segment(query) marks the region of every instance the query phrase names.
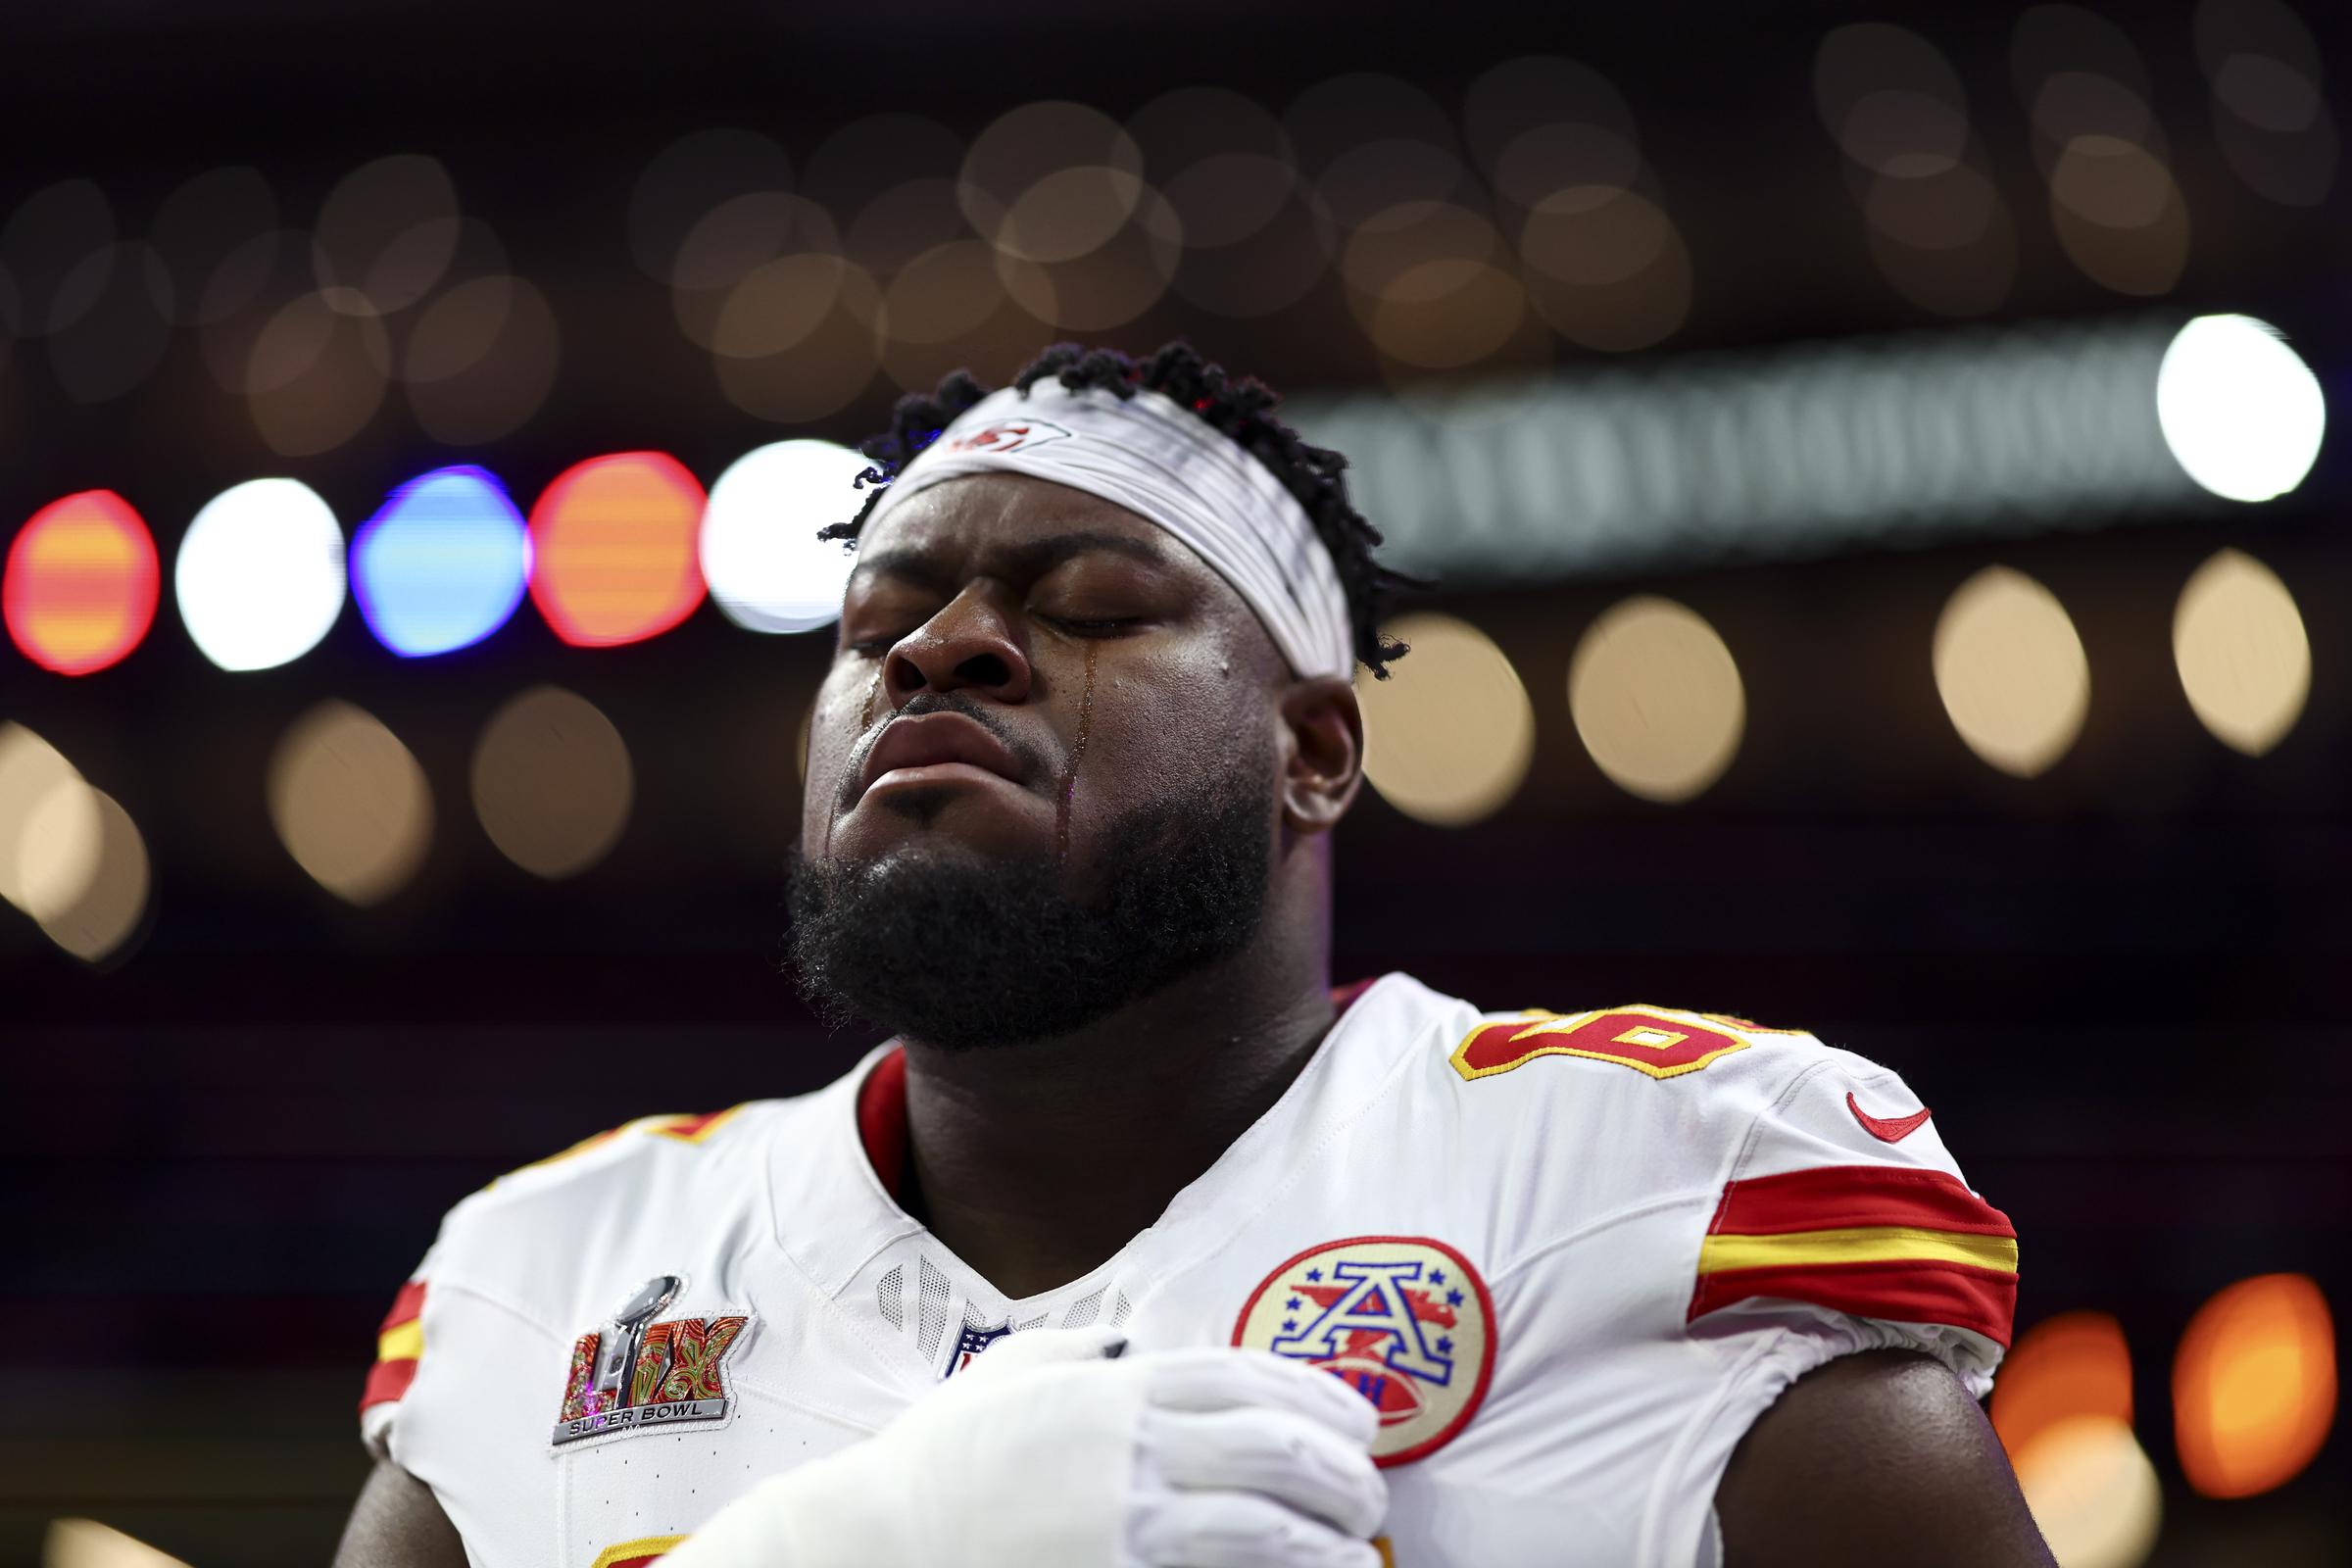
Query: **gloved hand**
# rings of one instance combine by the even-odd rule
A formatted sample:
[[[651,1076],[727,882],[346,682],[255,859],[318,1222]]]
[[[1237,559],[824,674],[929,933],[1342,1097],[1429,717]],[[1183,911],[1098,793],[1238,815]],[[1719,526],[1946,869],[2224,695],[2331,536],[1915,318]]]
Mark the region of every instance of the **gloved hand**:
[[[876,1436],[755,1487],[664,1557],[664,1568],[1378,1568],[1379,1553],[1366,1543],[1386,1512],[1387,1489],[1367,1453],[1378,1424],[1373,1406],[1332,1376],[1263,1351],[1216,1348],[1118,1355],[1124,1338],[1109,1329],[1021,1332],[1001,1341]]]

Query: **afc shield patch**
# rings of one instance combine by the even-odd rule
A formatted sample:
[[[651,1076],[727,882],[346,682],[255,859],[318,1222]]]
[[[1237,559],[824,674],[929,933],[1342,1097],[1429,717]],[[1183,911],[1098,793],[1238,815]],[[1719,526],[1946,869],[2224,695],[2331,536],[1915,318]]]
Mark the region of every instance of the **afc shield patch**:
[[[1482,1279],[1462,1254],[1433,1238],[1360,1237],[1319,1245],[1296,1255],[1269,1274],[1243,1308],[1232,1335],[1234,1346],[1267,1349],[1330,1372],[1367,1398],[1379,1412],[1380,1429],[1370,1452],[1384,1468],[1422,1458],[1453,1439],[1472,1418],[1492,1379],[1495,1341],[1493,1304]]]

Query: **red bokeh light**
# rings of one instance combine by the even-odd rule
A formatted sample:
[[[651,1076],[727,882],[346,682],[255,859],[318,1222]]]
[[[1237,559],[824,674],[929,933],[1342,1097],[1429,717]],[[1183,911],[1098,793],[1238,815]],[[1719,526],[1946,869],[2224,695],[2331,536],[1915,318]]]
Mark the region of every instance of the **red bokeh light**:
[[[650,638],[681,622],[706,597],[697,545],[706,493],[690,472],[665,453],[638,452],[596,457],[576,465],[551,482],[528,518],[533,550],[530,596],[558,637],[576,647],[615,646]]]
[[[16,646],[32,662],[64,675],[87,674],[119,662],[138,645],[152,625],[160,593],[160,562],[151,534],[137,513],[114,491],[91,490],[61,498],[38,511],[15,537],[0,578],[0,613]]]

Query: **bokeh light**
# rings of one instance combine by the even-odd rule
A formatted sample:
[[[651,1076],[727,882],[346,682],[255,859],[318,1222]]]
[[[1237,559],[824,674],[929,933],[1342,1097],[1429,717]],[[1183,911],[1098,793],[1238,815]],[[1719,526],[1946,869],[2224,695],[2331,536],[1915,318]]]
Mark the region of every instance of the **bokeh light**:
[[[2107,1416],[2076,1416],[2058,1422],[2042,1432],[2015,1460],[2019,1483],[2034,1521],[2059,1568],[2138,1568],[2154,1547],[2162,1517],[2161,1486],[2154,1468],[2128,1425]]]
[[[2012,36],[2011,67],[2018,97],[2028,106],[2036,161],[2048,182],[2052,221],[2063,251],[2087,277],[2116,292],[2141,296],[2163,295],[2179,281],[2189,256],[2191,234],[2187,209],[2173,173],[2161,122],[2150,108],[2150,79],[2138,50],[2121,27],[2094,13],[2074,5],[2048,4],[2030,7],[2019,16]]]
[[[521,602],[530,575],[531,541],[520,514],[495,477],[478,466],[461,466],[435,469],[402,486],[357,531],[351,545],[351,590],[367,623],[385,647],[406,658],[442,654],[476,643],[504,625]]]
[[[2063,1421],[2085,1416],[2103,1417],[2130,1427],[2133,1417],[2132,1375],[2129,1348],[2122,1327],[2113,1314],[2078,1310],[2044,1320],[2023,1334],[2002,1360],[1988,1411],[1995,1431],[2013,1461],[2040,1436]]]
[[[81,1518],[61,1518],[51,1521],[44,1539],[42,1568],[189,1568],[185,1562],[107,1525]]]
[[[440,160],[421,154],[399,154],[375,159],[350,172],[331,191],[321,209],[314,236],[314,259],[320,289],[349,291],[363,300],[369,315],[391,315],[415,305],[443,277],[457,252],[461,220],[454,183]]]
[[[837,620],[855,557],[842,541],[819,541],[818,529],[854,516],[866,496],[853,484],[870,462],[855,450],[820,440],[801,439],[764,445],[737,460],[714,482],[705,511],[700,545],[700,565],[712,597],[730,620],[751,630],[768,633],[803,632]]]
[[[2190,251],[2190,229],[2185,206],[2168,166],[2151,152],[2119,136],[2096,133],[2073,137],[2066,145],[2049,176],[2053,222],[2064,251],[2085,274],[2118,293],[2154,297],[2170,291],[2184,270]]]
[[[1327,270],[1333,250],[1333,227],[1327,207],[1296,166],[1289,134],[1262,104],[1223,86],[1179,87],[1149,102],[1131,116],[1126,128],[1144,155],[1144,173],[1166,200],[1185,247],[1172,287],[1188,303],[1223,316],[1255,318],[1293,306]]]
[[[140,927],[147,907],[151,872],[144,841],[128,815],[114,799],[82,782],[76,774],[72,781],[44,791],[19,834],[16,876],[25,908],[53,943],[82,960],[96,965],[116,956]]]
[[[556,318],[543,294],[527,280],[501,272],[469,279],[442,293],[418,318],[400,366],[411,406],[423,429],[436,440],[455,445],[476,445],[509,436],[539,412],[555,383],[560,362],[560,334]]]
[[[781,423],[798,423],[821,417],[848,406],[872,382],[879,358],[880,294],[875,279],[859,266],[830,253],[805,252],[773,259],[750,270],[729,294],[713,322],[713,366],[721,391],[737,407],[756,417]]]
[[[2301,1274],[2271,1274],[2248,1279],[2220,1291],[2200,1308],[2181,1338],[2172,1374],[2176,1438],[2181,1467],[2191,1487],[2211,1497],[2243,1497],[2278,1488],[2301,1472],[2317,1454],[2336,1413],[2337,1377],[2333,1327],[2327,1303],[2316,1283]]]
[[[1424,88],[1395,75],[1359,71],[1323,79],[1302,89],[1284,112],[1283,122],[1298,165],[1339,225],[1349,228],[1391,206],[1412,201],[1451,201],[1470,195],[1470,172],[1462,160],[1452,119]]]
[[[1641,595],[1610,608],[1585,632],[1571,660],[1567,695],[1574,725],[1594,762],[1616,785],[1641,798],[1670,804],[1695,798],[1719,778],[1737,755],[1744,725],[1744,692],[1736,662],[1722,639],[1704,618],[1677,602]]]
[[[118,663],[141,642],[152,623],[160,593],[160,564],[152,536],[135,510],[114,491],[92,490],[62,498],[37,511],[12,542],[0,579],[0,612],[13,642],[31,662],[64,675],[87,674]]]
[[[648,275],[672,283],[679,248],[691,229],[716,205],[750,191],[790,189],[791,167],[781,148],[768,136],[740,128],[715,128],[683,135],[649,160],[633,188],[627,215],[632,257]]]
[[[2224,315],[2195,318],[2180,328],[2164,354],[2156,383],[2157,414],[2166,442],[2185,472],[2207,490],[2229,499],[2249,502],[2271,500],[2299,486],[2317,460],[2326,429],[2326,398],[2318,378],[2274,326],[2248,316]]]
[[[524,869],[552,881],[580,873],[604,858],[625,827],[633,795],[633,774],[626,746],[611,721],[589,701],[560,688],[544,685],[517,695],[492,716],[475,746],[470,774],[473,803],[482,827],[500,851]]]
[[[346,593],[346,545],[334,514],[320,496],[292,478],[263,478],[235,485],[207,503],[189,526],[174,564],[174,589],[181,619],[203,655],[220,668],[235,671],[268,669],[300,658],[323,638],[341,612]]]
[[[675,459],[662,453],[638,452],[593,458],[569,467],[550,484],[532,509],[529,525],[533,556],[529,593],[558,637],[575,646],[605,647],[644,640],[677,625],[701,603],[706,588],[697,564],[697,538],[705,498],[701,485]]]
[[[1814,62],[1815,101],[1823,123],[1847,160],[1846,172],[1868,225],[1871,254],[1889,282],[1911,302],[1939,315],[1965,317],[1985,314],[2005,302],[2016,276],[2016,228],[1975,136],[1962,81],[1943,52],[1912,30],[1886,24],[1865,23],[1834,27],[1822,38]]]
[[[2195,17],[2196,51],[2212,88],[2212,122],[2216,140],[2230,170],[2249,189],[2278,204],[2305,209],[2323,204],[2332,188],[2340,155],[2338,127],[2323,89],[2324,60],[2310,28],[2283,0],[2202,0]]]
[[[223,390],[242,398],[248,394],[255,350],[262,335],[285,305],[310,292],[316,279],[310,264],[308,235],[293,230],[270,230],[249,236],[220,259],[206,280],[193,308],[199,347],[209,376]]]
[[[1689,251],[1678,227],[1658,203],[1639,192],[1601,184],[1580,184],[1551,193],[1530,211],[1519,234],[1519,253],[1526,266],[1529,294],[1538,311],[1563,336],[1589,349],[1626,353],[1654,346],[1681,328],[1691,307],[1692,278]]]
[[[348,903],[364,906],[380,902],[410,882],[429,843],[433,818],[430,790],[421,768],[403,743],[372,714],[340,700],[327,700],[302,713],[279,740],[269,768],[267,791],[270,820],[288,854],[322,887]]]
[[[780,191],[756,191],[719,203],[701,219],[681,241],[671,274],[673,314],[687,338],[706,349],[716,349],[719,326],[743,283],[773,262],[805,256],[837,257],[841,243],[831,215],[803,197]]]
[[[1385,801],[1408,816],[1438,826],[1465,826],[1503,808],[1523,783],[1533,755],[1535,717],[1523,684],[1505,654],[1480,629],[1452,616],[1427,612],[1404,615],[1383,629],[1385,634],[1406,642],[1413,651],[1383,680],[1361,678],[1355,683],[1365,727],[1364,776]]]
[[[0,898],[27,913],[72,903],[93,874],[99,824],[93,796],[76,768],[41,736],[14,721],[0,721]],[[50,806],[53,800],[63,800],[68,820],[61,822]],[[36,819],[45,822],[44,837],[36,844],[30,834]]]
[[[271,450],[283,456],[314,456],[343,445],[369,423],[383,402],[391,361],[389,337],[370,301],[353,289],[337,288],[301,295],[273,313],[253,338],[242,386],[255,428]]]
[[[2210,732],[2239,752],[2258,757],[2270,751],[2293,726],[2305,707],[2311,680],[2311,652],[2302,617],[2287,586],[2267,565],[2236,550],[2225,549],[2207,560],[2183,586],[2172,628],[2176,664],[2190,706]]]
[[[1994,767],[2022,778],[2044,772],[2070,750],[2085,719],[2090,695],[2087,661],[2073,622],[2055,596],[2035,580],[2007,567],[1989,566],[1966,580],[1947,601],[1934,633],[1933,665],[1937,691],[1956,730],[1972,751]]]

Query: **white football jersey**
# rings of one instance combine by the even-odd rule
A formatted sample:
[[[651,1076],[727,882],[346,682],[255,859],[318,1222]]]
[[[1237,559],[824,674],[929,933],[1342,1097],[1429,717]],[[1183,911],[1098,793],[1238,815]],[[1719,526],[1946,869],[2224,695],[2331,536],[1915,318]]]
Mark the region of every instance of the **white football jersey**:
[[[2006,1219],[1966,1188],[1931,1115],[1893,1072],[1799,1033],[1658,1005],[1493,1014],[1391,973],[1356,994],[1298,1080],[1153,1224],[1083,1277],[1031,1298],[1008,1299],[934,1239],[892,1197],[905,1152],[904,1056],[887,1045],[825,1090],[707,1115],[649,1117],[511,1175],[458,1204],[387,1320],[362,1414],[367,1441],[432,1488],[478,1568],[615,1568],[653,1561],[752,1484],[875,1433],[1002,1335],[1044,1326],[1118,1325],[1137,1350],[1238,1343],[1327,1368],[1375,1403],[1392,1504],[1381,1537],[1397,1568],[1710,1564],[1716,1556],[1711,1500],[1736,1442],[1791,1380],[1837,1355],[1884,1346],[1935,1354],[1981,1396],[2010,1334],[2017,1245]]]

